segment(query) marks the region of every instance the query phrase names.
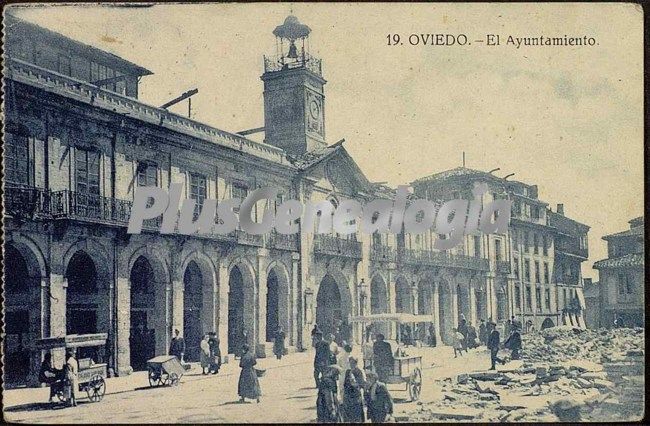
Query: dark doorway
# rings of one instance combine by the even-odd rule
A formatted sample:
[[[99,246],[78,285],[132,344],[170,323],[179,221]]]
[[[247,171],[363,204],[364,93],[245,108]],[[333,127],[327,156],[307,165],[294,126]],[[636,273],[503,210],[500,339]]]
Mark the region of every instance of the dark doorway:
[[[316,321],[325,336],[332,334],[336,335],[336,329],[338,324],[342,319],[341,296],[336,282],[330,275],[326,275],[321,282],[317,296],[317,300]]]
[[[84,251],[79,251],[72,256],[68,265],[66,273],[68,285],[67,292],[66,334],[85,334],[98,333],[98,311],[101,305],[98,299],[99,294],[98,279],[95,262]],[[77,359],[88,357],[93,358],[96,362],[101,358],[98,348],[78,348],[77,353]],[[108,309],[107,305],[101,308]]]
[[[29,311],[29,304],[30,284],[27,262],[20,252],[11,245],[6,245],[5,250],[5,307],[8,308],[5,315],[5,329],[6,335],[3,341],[5,380],[9,383],[24,383],[28,380],[29,368],[29,354],[26,347],[30,332]]]
[[[266,341],[268,342],[272,341],[279,326],[279,291],[278,278],[274,270],[271,270],[267,278],[267,289],[266,312]]]
[[[228,306],[228,353],[238,354],[241,348],[244,329],[244,282],[242,274],[238,267],[234,267],[230,272],[229,283]]]
[[[184,320],[183,335],[186,347],[185,360],[194,362],[199,360],[199,345],[202,338],[201,313],[203,306],[203,295],[202,291],[203,287],[203,277],[200,269],[195,261],[190,261],[187,266],[184,275]]]
[[[130,341],[130,363],[132,368],[137,371],[146,369],[146,361],[155,356],[155,330],[148,325],[153,322],[153,316],[155,308],[155,284],[154,273],[150,263],[144,256],[140,256],[135,262],[130,274],[131,292]]]

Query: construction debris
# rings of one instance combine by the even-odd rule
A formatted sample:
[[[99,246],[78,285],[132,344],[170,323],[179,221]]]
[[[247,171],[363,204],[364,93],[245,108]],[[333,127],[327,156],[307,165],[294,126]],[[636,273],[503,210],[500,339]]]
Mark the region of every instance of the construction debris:
[[[523,335],[522,361],[509,362],[507,367],[516,366],[506,370],[472,372],[458,375],[453,380],[447,379],[437,381],[442,397],[432,402],[419,405],[419,410],[410,417],[410,421],[418,422],[448,420],[452,421],[513,422],[530,422],[594,420],[604,421],[611,420],[638,420],[643,416],[644,382],[644,334],[642,329],[587,330],[570,327],[555,327],[538,332]]]

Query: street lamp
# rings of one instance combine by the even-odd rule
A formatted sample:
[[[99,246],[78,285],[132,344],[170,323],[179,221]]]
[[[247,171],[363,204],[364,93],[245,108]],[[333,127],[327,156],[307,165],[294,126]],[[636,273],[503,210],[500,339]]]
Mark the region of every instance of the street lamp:
[[[364,310],[365,302],[367,298],[367,285],[364,278],[362,278],[358,285],[360,301],[360,315],[363,316],[364,314]]]
[[[313,323],[313,291],[311,288],[307,288],[304,290],[305,306],[305,322],[309,324]]]
[[[418,290],[418,286],[416,282],[417,281],[413,281],[411,288],[412,292],[411,291],[411,296],[412,300],[411,307],[412,314],[416,314],[415,308],[416,300],[416,295]]]

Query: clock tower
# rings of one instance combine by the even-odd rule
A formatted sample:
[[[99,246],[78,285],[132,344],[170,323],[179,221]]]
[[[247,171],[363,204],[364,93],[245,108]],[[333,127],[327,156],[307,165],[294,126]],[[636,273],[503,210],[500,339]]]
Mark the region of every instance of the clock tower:
[[[278,26],[273,32],[276,38],[276,55],[272,57],[264,56],[264,73],[261,77],[264,87],[265,142],[283,149],[291,156],[297,156],[326,146],[325,137],[324,104],[324,86],[326,82],[322,76],[321,60],[310,55],[308,45],[308,37],[311,30],[308,26],[301,24],[295,16],[288,16],[282,25]]]

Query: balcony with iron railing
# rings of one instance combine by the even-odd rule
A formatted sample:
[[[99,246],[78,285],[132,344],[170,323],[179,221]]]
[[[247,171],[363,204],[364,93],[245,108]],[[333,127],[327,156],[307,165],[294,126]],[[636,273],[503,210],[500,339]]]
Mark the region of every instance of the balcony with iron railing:
[[[395,250],[391,247],[382,243],[375,243],[377,242],[371,244],[370,249],[370,258],[372,261],[383,262],[396,262],[396,254]]]
[[[298,251],[299,247],[298,242],[298,234],[288,234],[290,235],[281,234],[274,230],[268,235],[269,248],[274,248],[279,250]]]
[[[360,241],[345,239],[334,235],[320,234],[314,234],[314,251],[316,254],[320,254],[361,259],[362,255],[362,246]]]
[[[497,260],[496,263],[496,272],[498,273],[505,274],[509,274],[511,271],[511,266],[509,261],[503,261]]]
[[[487,259],[457,254],[451,254],[446,251],[441,251],[437,252],[429,250],[422,250],[404,249],[401,253],[400,259],[403,263],[416,265],[419,264],[431,266],[445,267],[489,271],[489,264]]]
[[[264,69],[265,73],[275,72],[292,69],[306,69],[322,77],[322,60],[305,53],[295,58],[289,58],[285,55],[269,56],[264,56]]]

